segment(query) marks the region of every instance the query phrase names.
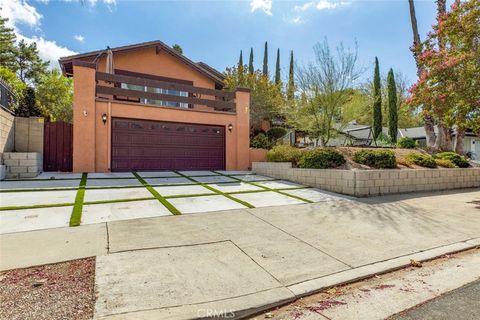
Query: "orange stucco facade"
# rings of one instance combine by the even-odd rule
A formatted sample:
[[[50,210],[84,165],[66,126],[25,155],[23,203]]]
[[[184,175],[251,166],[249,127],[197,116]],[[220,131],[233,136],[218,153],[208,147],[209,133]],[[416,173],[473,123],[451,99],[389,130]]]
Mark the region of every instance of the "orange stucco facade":
[[[120,101],[112,99],[105,99],[96,95],[95,71],[105,72],[106,58],[102,57],[97,64],[97,70],[89,66],[73,65],[74,92],[73,115],[73,172],[111,172],[112,118],[125,118],[223,126],[227,129],[229,125],[233,125],[232,130],[225,130],[225,169],[230,170],[246,170],[250,165],[249,136],[250,129],[249,116],[250,93],[246,90],[236,90],[235,95],[235,112],[221,112],[207,107],[199,106],[192,109],[185,109]],[[193,86],[211,89],[215,89],[215,82],[197,70],[179,60],[167,52],[154,49],[153,47],[114,53],[114,69],[184,80],[193,81]],[[101,118],[104,114],[108,116],[105,124]]]

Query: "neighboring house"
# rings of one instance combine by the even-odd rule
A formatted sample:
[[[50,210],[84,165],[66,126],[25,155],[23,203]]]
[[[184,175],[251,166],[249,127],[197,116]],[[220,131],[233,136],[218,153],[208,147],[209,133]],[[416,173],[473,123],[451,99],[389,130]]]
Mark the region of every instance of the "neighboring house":
[[[73,172],[84,172],[168,170],[244,170],[250,166],[249,135],[249,110],[250,94],[248,89],[238,89],[234,92],[223,90],[223,74],[202,62],[195,63],[160,41],[153,41],[143,43],[97,51],[61,58],[59,61],[64,75],[73,77],[74,85],[73,120]]]
[[[467,130],[465,134],[464,143],[464,152],[470,156],[474,160],[480,160],[480,136],[474,134],[471,130]],[[426,133],[424,127],[415,127],[411,128],[399,129],[399,134],[398,138],[404,137],[408,137],[413,139],[417,141],[420,146],[426,146]],[[453,136],[453,145],[455,148],[456,140],[456,132],[454,129]],[[438,134],[438,127],[435,125],[434,130],[435,134]]]

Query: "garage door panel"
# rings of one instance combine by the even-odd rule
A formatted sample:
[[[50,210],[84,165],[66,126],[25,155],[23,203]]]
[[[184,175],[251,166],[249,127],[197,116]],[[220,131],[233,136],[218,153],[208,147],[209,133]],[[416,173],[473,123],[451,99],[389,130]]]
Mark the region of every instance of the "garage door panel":
[[[144,170],[192,170],[196,169],[207,170],[220,170],[225,168],[225,127],[217,126],[161,122],[142,120],[114,119],[112,127],[112,171]]]

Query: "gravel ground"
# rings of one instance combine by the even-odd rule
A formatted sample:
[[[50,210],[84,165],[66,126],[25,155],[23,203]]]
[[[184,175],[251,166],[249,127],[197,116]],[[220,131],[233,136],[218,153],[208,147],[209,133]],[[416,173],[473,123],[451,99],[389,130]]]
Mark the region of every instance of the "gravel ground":
[[[13,270],[0,273],[0,319],[7,319],[11,320],[20,319],[24,320],[31,319],[39,320],[44,319],[52,320],[63,319],[73,319],[77,320],[92,319],[95,299],[94,288],[95,258],[87,258],[73,261],[30,268]]]

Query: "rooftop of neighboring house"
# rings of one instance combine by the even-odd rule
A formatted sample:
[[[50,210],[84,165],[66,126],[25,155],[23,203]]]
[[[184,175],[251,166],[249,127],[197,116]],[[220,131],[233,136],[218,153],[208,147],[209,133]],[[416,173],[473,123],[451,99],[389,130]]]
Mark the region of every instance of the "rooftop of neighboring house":
[[[159,40],[152,41],[117,47],[94,51],[60,58],[59,61],[62,71],[65,76],[73,76],[73,61],[77,60],[96,63],[100,58],[106,55],[108,50],[111,50],[114,55],[117,52],[123,52],[148,48],[155,48],[159,52],[162,50],[178,59],[191,68],[199,72],[208,78],[214,81],[218,86],[223,86],[224,74],[203,62],[194,62],[185,56]]]

